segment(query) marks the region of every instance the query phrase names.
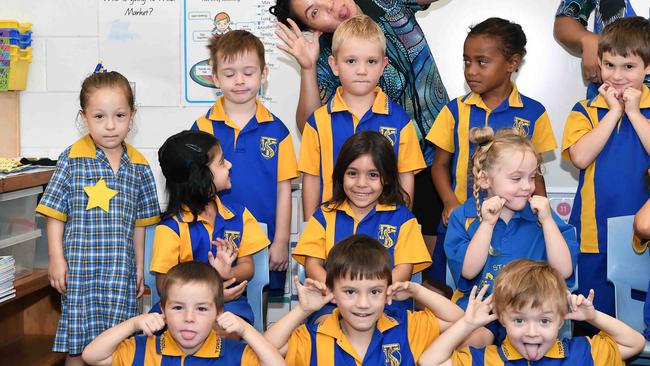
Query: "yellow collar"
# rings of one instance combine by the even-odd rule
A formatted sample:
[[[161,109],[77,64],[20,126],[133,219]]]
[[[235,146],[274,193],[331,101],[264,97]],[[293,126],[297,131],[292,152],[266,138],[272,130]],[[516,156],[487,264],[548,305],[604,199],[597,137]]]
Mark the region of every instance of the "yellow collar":
[[[390,113],[389,106],[389,101],[388,97],[378,85],[374,90],[375,95],[375,99],[371,108],[374,113],[386,115]],[[330,104],[330,112],[334,112],[347,111],[352,113],[350,109],[346,104],[343,98],[343,87],[337,87],[335,95]]]
[[[234,217],[234,213],[231,212],[226,206],[222,204],[218,196],[215,196],[215,202],[217,206],[218,211],[218,215],[222,216],[226,221]],[[193,222],[193,216],[188,207],[184,205],[181,206],[183,210],[180,214],[182,222]],[[197,220],[208,223],[208,220],[199,213]]]
[[[224,97],[222,95],[215,103],[208,118],[214,121],[222,121],[227,123],[231,120],[226,113],[223,104]],[[255,116],[258,123],[269,122],[274,120],[273,116],[269,110],[258,100],[256,98],[256,111]]]
[[[468,105],[475,105],[480,108],[486,110],[491,110],[484,103],[480,94],[471,92],[461,101]],[[511,82],[513,89],[508,98],[509,107],[523,107],[523,103],[521,99],[521,96],[518,91],[516,84],[513,82]]]
[[[524,358],[515,348],[511,343],[507,336],[506,339],[502,342],[501,349],[505,357],[510,361],[515,360],[523,359]],[[557,359],[566,357],[566,352],[563,343],[558,339],[556,339],[554,344],[544,356],[544,357]]]
[[[650,89],[646,85],[642,85],[642,94],[639,105],[640,109],[646,108],[650,108]],[[591,107],[610,109],[604,97],[599,94],[591,100],[588,104]]]
[[[332,205],[328,205],[327,208],[328,210],[334,209],[345,212],[350,217],[357,218],[348,200],[343,201],[337,208]],[[377,203],[375,207],[375,211],[392,211],[396,210],[396,205],[392,205],[384,204]]]
[[[90,135],[87,134],[75,142],[71,148],[68,157],[71,158],[96,158],[96,146]],[[144,165],[148,165],[146,158],[130,144],[124,142],[127,154],[132,164]]]
[[[339,318],[340,318],[340,311],[337,307],[318,327],[316,332],[338,339],[347,339],[342,330]],[[382,312],[382,314],[378,320],[375,328],[382,333],[394,327],[400,325],[398,321]]]
[[[220,357],[222,346],[222,340],[213,329],[210,333],[201,346],[192,356],[203,358],[216,358]],[[159,338],[159,342],[156,346],[158,353],[167,356],[187,356],[174,340],[167,329]]]

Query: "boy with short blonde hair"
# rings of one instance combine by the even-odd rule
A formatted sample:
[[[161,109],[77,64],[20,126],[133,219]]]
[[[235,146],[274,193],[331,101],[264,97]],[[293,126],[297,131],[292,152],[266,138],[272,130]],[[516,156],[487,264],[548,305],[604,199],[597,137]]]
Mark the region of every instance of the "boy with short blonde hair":
[[[624,366],[623,360],[630,358],[640,352],[646,343],[643,336],[622,322],[594,309],[592,302],[594,295],[593,289],[587,298],[581,295],[572,295],[567,290],[566,284],[557,271],[546,262],[520,259],[507,264],[498,274],[492,295],[483,300],[487,286],[478,291],[473,288],[465,315],[437,339],[424,353],[420,359],[420,366],[447,365],[461,366],[478,365],[530,365],[532,361],[537,365],[617,365]],[[507,336],[501,346],[490,345],[484,348],[468,347],[455,351],[463,339],[473,330],[497,319],[506,328]],[[594,337],[574,337],[570,339],[557,339],[558,332],[565,319],[586,321],[602,331]]]
[[[407,194],[406,201],[412,204],[414,188],[414,174],[426,167],[419,144],[416,131],[407,112],[396,103],[390,100],[377,84],[388,62],[385,52],[386,40],[381,30],[373,20],[365,15],[359,15],[348,19],[338,26],[333,37],[333,53],[327,60],[334,74],[339,78],[341,85],[328,103],[319,108],[310,115],[304,128],[299,157],[298,168],[303,173],[303,211],[305,220],[309,219],[321,203],[330,199],[332,195],[332,171],[343,142],[358,131],[371,130],[383,134],[391,143],[396,154],[401,184]]]
[[[102,333],[85,348],[83,355],[84,362],[95,365],[165,365],[180,357],[183,364],[190,365],[197,361],[208,359],[212,361],[211,365],[264,365],[273,366],[286,364],[275,348],[247,322],[231,313],[223,311],[223,286],[222,281],[216,270],[206,263],[192,261],[181,263],[171,269],[165,277],[161,299],[163,314],[151,313],[137,316],[115,326]],[[216,324],[229,333],[237,334],[249,344],[220,337],[213,328]],[[137,332],[144,332],[145,336],[128,337]],[[153,335],[166,326],[166,331],[160,335]]]

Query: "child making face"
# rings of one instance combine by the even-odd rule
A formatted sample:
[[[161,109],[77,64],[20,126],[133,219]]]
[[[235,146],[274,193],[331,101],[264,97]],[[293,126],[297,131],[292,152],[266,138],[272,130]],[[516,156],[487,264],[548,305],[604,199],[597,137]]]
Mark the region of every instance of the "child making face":
[[[593,302],[594,294],[593,289],[587,298],[569,293],[562,277],[548,263],[522,259],[509,263],[497,276],[493,295],[483,299],[488,287],[473,288],[465,315],[437,339],[423,354],[419,361],[421,366],[446,365],[485,365],[497,363],[506,366],[539,364],[560,365],[625,365],[622,361],[633,356],[642,350],[646,342],[642,336],[624,323],[594,309]],[[483,348],[465,348],[453,351],[470,331],[498,319],[507,331],[507,337],[500,348],[493,345]],[[564,319],[587,321],[602,331],[593,338],[581,337],[561,340],[556,337]]]
[[[180,357],[182,363],[189,365],[209,359],[216,365],[287,365],[279,354],[248,322],[228,312],[223,312],[223,287],[221,278],[215,270],[206,264],[198,262],[184,262],[171,269],[167,274],[161,296],[162,314],[153,313],[137,316],[106,331],[99,336],[84,350],[83,357],[86,362],[95,365],[129,365],[133,364],[166,365]],[[247,344],[219,337],[213,328],[216,324],[227,332],[237,334],[245,340]],[[166,327],[166,331],[157,337],[154,333]],[[146,335],[129,338],[132,334],[142,332]]]

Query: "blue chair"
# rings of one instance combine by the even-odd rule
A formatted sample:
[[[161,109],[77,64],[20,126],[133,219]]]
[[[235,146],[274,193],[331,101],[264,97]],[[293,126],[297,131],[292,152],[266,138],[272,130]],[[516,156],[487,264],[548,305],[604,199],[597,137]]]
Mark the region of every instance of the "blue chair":
[[[650,279],[650,256],[646,253],[638,254],[632,249],[633,229],[633,223],[634,215],[617,217],[609,218],[607,222],[608,227],[607,244],[607,278],[615,287],[616,318],[624,322],[639,332],[643,332],[645,325],[643,319],[643,308],[644,302],[631,298],[632,290],[645,293]],[[637,365],[650,365],[650,343],[646,342],[645,350],[630,364]]]
[[[156,275],[149,271],[152,255],[154,234],[156,225],[152,225],[145,228],[145,241],[144,264],[144,282],[146,286],[150,288],[151,294],[151,303],[148,305],[151,306],[159,302],[160,300],[156,285]]]
[[[264,287],[268,286],[270,281],[269,276],[269,250],[267,246],[253,255],[254,266],[255,270],[253,278],[250,279],[247,286],[247,300],[253,311],[254,315],[254,327],[260,332],[264,332],[265,327],[264,314],[263,293]],[[265,233],[267,233],[267,224],[259,222],[260,225]]]
[[[255,319],[254,324],[255,328],[260,332],[264,332],[263,290],[269,283],[269,253],[268,247],[259,251],[253,255],[255,270],[254,276],[249,281],[247,287],[247,300],[253,311]],[[151,305],[158,303],[160,299],[156,286],[156,276],[149,271],[152,256],[153,242],[155,230],[155,225],[146,228],[145,237],[145,277],[144,279],[145,285],[149,287],[151,291]],[[264,223],[259,223],[265,233],[267,233],[267,225]]]

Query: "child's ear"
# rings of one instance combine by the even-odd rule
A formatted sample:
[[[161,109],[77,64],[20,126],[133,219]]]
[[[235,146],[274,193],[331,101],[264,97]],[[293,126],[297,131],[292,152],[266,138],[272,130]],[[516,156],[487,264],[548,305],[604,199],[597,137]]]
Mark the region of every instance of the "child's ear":
[[[220,88],[218,78],[216,73],[213,69],[213,71],[211,75],[213,80],[214,85],[218,88]]]
[[[332,55],[331,54],[328,58],[328,63],[334,74],[334,75],[338,77],[339,76],[339,72],[338,67],[336,64],[336,58]]]
[[[262,70],[261,74],[261,78],[260,85],[264,85],[267,81],[269,73],[269,69],[267,65],[265,65]]]
[[[383,69],[388,65],[389,61],[387,56],[384,56],[382,60],[382,69]]]
[[[516,72],[521,65],[522,59],[522,55],[516,53],[512,55],[508,61],[508,65],[507,70],[510,73]]]
[[[645,66],[645,74],[648,75],[650,74],[650,62],[649,64]]]

